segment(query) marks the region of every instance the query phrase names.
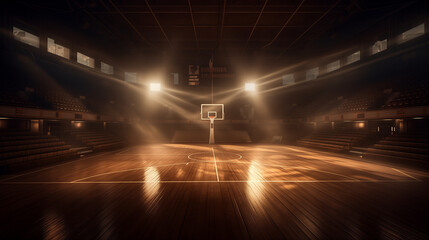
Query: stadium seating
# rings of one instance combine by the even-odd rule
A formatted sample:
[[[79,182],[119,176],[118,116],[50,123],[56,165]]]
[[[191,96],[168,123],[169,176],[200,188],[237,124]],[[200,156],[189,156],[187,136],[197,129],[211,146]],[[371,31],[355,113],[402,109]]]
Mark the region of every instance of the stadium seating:
[[[48,86],[42,86],[38,88],[37,94],[39,98],[43,105],[51,109],[56,110],[68,111],[81,112],[89,112],[89,111],[81,99],[76,98],[73,94],[65,90],[64,88],[57,84],[52,84]]]
[[[74,97],[67,94],[61,94],[55,93],[57,94],[47,95],[43,96],[43,98],[46,102],[50,103],[53,109],[56,110],[70,111],[79,112],[90,112],[83,103],[79,99],[75,98]]]
[[[0,105],[9,106],[31,108],[40,108],[45,109],[66,111],[83,112],[90,112],[83,99],[78,98],[64,89],[60,85],[56,84],[45,86],[40,86],[34,87],[34,84],[27,83],[23,80],[18,80],[14,82],[0,83]]]
[[[34,133],[23,131],[0,132],[0,172],[5,173],[37,166],[58,161],[69,159],[77,156],[76,152],[70,149],[70,145],[67,145],[56,137],[52,136],[43,135],[39,133]]]
[[[84,145],[88,147],[89,147],[95,151],[100,150],[106,150],[118,148],[125,146],[123,142],[120,138],[104,133],[100,131],[99,132],[95,131],[73,131],[69,134]]]
[[[317,148],[326,150],[339,151],[348,151],[354,146],[358,144],[366,138],[369,134],[368,132],[360,131],[348,131],[343,132],[331,131],[320,131],[322,132],[317,132],[307,137],[298,140],[298,145],[313,148]]]
[[[429,103],[429,84],[427,83],[422,83],[413,86],[395,94],[387,103],[381,106],[381,108],[395,108],[406,107],[417,106],[428,105]]]
[[[368,149],[364,156],[374,158],[386,159],[407,160],[413,159],[414,160],[429,161],[429,138],[428,131],[421,131],[419,132],[411,132],[389,136],[381,140],[372,147]]]
[[[35,93],[35,94],[22,91],[18,90],[10,89],[12,90],[3,90],[0,94],[0,105],[20,107],[33,108],[42,108],[47,109],[67,111],[82,112],[90,112],[80,99],[74,97],[68,94],[62,94],[54,91],[50,94]]]
[[[19,107],[38,108],[37,104],[35,104],[35,102],[33,94],[27,92],[4,88],[4,89],[1,90],[0,95],[0,105],[12,106]]]
[[[373,105],[376,99],[376,95],[372,93],[363,93],[358,95],[347,98],[337,107],[338,112],[350,112],[361,111],[365,111]]]

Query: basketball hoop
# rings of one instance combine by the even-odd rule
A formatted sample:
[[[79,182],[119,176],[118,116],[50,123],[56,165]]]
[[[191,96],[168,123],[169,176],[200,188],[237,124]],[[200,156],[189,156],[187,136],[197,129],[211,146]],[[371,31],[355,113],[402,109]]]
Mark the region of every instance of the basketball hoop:
[[[224,120],[224,105],[222,104],[201,104],[201,120],[209,120],[210,122],[210,133],[209,144],[213,144],[215,143],[214,134],[214,124],[215,120]]]
[[[208,114],[207,115],[210,120],[213,120],[217,118],[217,112],[215,111],[208,111]]]

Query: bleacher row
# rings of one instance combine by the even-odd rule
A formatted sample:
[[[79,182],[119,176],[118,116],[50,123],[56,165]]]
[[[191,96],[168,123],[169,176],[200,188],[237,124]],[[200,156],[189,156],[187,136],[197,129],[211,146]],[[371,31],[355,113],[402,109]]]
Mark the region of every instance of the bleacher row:
[[[416,88],[412,88],[406,91],[399,93],[392,99],[389,102],[382,106],[382,108],[395,108],[404,107],[415,106],[428,105],[429,103],[429,88],[427,85],[423,85],[420,87]]]
[[[85,145],[92,148],[94,150],[104,150],[118,148],[123,146],[124,145],[121,139],[117,138],[117,137],[101,133],[92,131],[72,131],[70,134],[77,140],[81,142]]]
[[[411,132],[399,134],[387,137],[381,140],[377,143],[373,145],[373,147],[369,148],[365,154],[366,157],[374,158],[389,159],[397,160],[401,161],[413,159],[414,160],[425,161],[429,160],[429,131],[421,131],[419,132]]]
[[[371,133],[363,131],[359,132],[354,131],[341,133],[332,131],[318,132],[314,133],[307,137],[298,140],[297,143],[300,146],[316,149],[346,153],[347,152],[353,152],[358,149],[358,153],[363,154],[364,158],[377,159],[407,163],[410,161],[423,163],[429,161],[429,130],[421,130],[382,137],[378,136],[378,137]]]
[[[0,104],[3,105],[21,107],[34,108],[38,108],[38,106],[30,100],[30,97],[22,91],[15,91],[7,89],[3,89],[0,93]]]
[[[16,89],[6,86],[0,86],[0,105],[20,107],[33,108],[37,108],[57,110],[79,112],[91,112],[87,107],[83,100],[68,93],[63,90],[57,89],[50,89],[50,94],[37,91],[33,88],[28,87],[24,90]]]
[[[354,145],[359,143],[365,139],[370,133],[364,132],[351,131],[347,132],[331,132],[323,131],[321,132],[317,132],[307,137],[298,140],[298,145],[308,147],[322,149],[326,150],[341,151],[349,151]]]
[[[51,95],[43,96],[43,97],[45,101],[51,104],[53,109],[58,110],[70,111],[79,112],[90,112],[84,104],[77,98],[71,96],[67,97],[65,95],[53,94],[55,95]]]
[[[72,136],[76,138],[80,144],[75,146],[67,143],[63,140],[55,136],[50,136],[39,133],[34,133],[27,131],[4,131],[0,133],[0,174],[8,173],[26,169],[60,161],[62,161],[78,157],[81,153],[81,149],[91,149],[87,152],[106,150],[110,150],[124,146],[122,140],[116,137],[105,134],[101,132],[77,131],[72,131]]]
[[[364,111],[368,109],[373,106],[374,102],[376,101],[376,97],[374,94],[364,93],[366,94],[361,94],[347,98],[337,107],[337,111],[341,113],[342,112],[347,112]]]
[[[22,131],[13,131],[11,132],[4,132],[0,133],[0,173],[5,173],[23,169],[73,158],[77,156],[77,152],[71,149],[71,145],[67,145],[56,137],[43,135],[38,133],[34,133]]]
[[[429,83],[415,83],[403,89],[386,88],[375,92],[374,89],[368,89],[356,92],[352,95],[344,97],[345,96],[339,96],[335,99],[330,99],[326,97],[319,99],[313,99],[313,101],[306,103],[286,105],[284,108],[288,116],[295,118],[302,118],[316,114],[314,113],[323,114],[328,112],[333,113],[362,112],[372,110],[376,110],[392,108],[396,108],[420,106],[429,105]]]

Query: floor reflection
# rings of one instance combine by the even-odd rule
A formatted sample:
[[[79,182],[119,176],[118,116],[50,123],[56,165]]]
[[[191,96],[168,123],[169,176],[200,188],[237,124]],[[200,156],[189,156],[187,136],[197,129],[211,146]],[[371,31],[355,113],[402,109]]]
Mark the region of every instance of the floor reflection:
[[[257,202],[260,202],[262,199],[264,188],[265,187],[263,181],[265,180],[263,176],[262,170],[258,164],[254,162],[251,162],[248,169],[247,189],[247,193],[249,200]]]
[[[144,201],[148,204],[148,208],[154,210],[156,210],[158,205],[158,203],[157,205],[160,187],[160,176],[158,171],[157,168],[153,167],[149,167],[144,170],[144,178],[145,182],[143,185],[143,197]]]
[[[131,154],[98,155],[1,180],[0,189],[0,239],[428,239],[427,217],[429,213],[428,173],[426,169],[416,169],[354,159],[309,151],[303,153],[280,146],[230,146],[224,149],[207,147],[202,159],[192,160],[187,157],[198,151],[179,144],[175,148],[162,145],[134,147]],[[244,156],[239,160],[233,160],[232,152]],[[264,147],[266,151],[254,151]]]
[[[47,240],[59,240],[66,239],[67,235],[65,231],[64,221],[62,217],[55,212],[53,211],[48,211],[43,218],[44,235],[44,239]]]
[[[115,236],[115,223],[114,219],[115,213],[114,207],[115,199],[115,191],[114,187],[110,185],[107,185],[103,187],[103,195],[104,201],[102,202],[102,206],[103,206],[99,214],[98,215],[98,222],[100,230],[100,235],[99,233],[98,239],[113,239]]]

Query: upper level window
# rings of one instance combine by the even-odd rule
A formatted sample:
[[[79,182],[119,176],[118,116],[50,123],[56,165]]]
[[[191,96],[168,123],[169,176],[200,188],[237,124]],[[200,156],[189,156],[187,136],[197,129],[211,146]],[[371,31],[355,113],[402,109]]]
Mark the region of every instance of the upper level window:
[[[285,85],[289,85],[295,83],[295,81],[294,74],[285,74],[287,75],[283,75],[282,78],[282,84]]]
[[[63,46],[56,43],[55,43],[54,39],[48,38],[47,41],[47,51],[58,56],[65,57],[63,58],[69,59],[70,57],[70,49]]]
[[[124,78],[126,82],[135,83],[137,83],[137,73],[135,72],[125,72],[124,74]]]
[[[332,62],[327,65],[327,71],[328,73],[339,69],[340,67],[340,62],[339,60],[335,60],[337,61]]]
[[[77,52],[77,62],[81,64],[89,67],[94,68],[94,59],[79,52]]]
[[[171,73],[171,74],[173,78],[173,84],[175,85],[179,85],[179,73]]]
[[[402,33],[401,38],[401,42],[405,42],[412,39],[416,38],[424,34],[425,32],[425,24],[423,23],[419,25],[406,31]]]
[[[114,73],[113,66],[110,65],[106,63],[102,62],[101,61],[101,66],[100,68],[101,72],[111,75]]]
[[[306,80],[312,80],[317,78],[319,74],[319,68],[317,67],[315,68],[313,68],[306,71]]]
[[[346,60],[346,64],[350,64],[356,62],[360,60],[360,51],[358,51],[354,53],[348,56],[347,56]]]
[[[372,47],[372,54],[376,54],[383,51],[387,49],[387,39],[386,39],[379,41],[375,42],[373,46]]]
[[[19,41],[37,48],[39,48],[40,41],[39,37],[23,30],[16,27],[13,27],[13,35],[15,39]]]

